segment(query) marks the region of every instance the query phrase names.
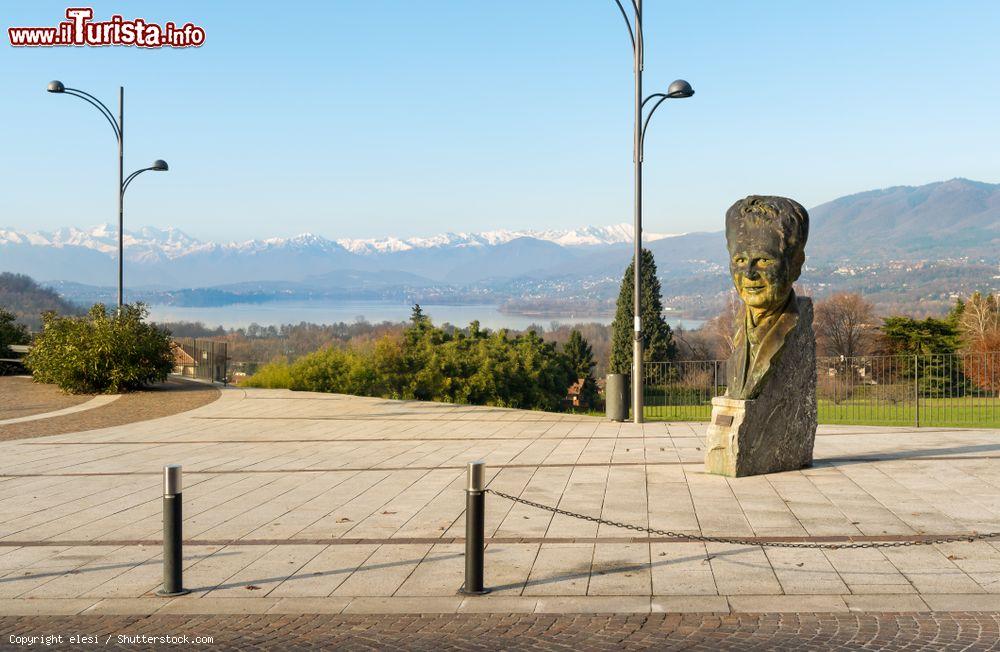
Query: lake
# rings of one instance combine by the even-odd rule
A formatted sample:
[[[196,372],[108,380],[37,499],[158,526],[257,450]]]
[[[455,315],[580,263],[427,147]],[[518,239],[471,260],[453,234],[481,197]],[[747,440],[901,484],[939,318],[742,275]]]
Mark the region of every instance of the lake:
[[[319,323],[355,322],[362,318],[373,323],[384,321],[398,322],[408,320],[412,309],[410,304],[369,301],[317,301],[279,301],[263,303],[234,304],[215,307],[184,307],[168,305],[149,305],[151,318],[156,321],[199,321],[210,327],[221,325],[226,328],[241,328],[253,323],[265,326],[304,322]],[[551,323],[568,324],[595,322],[610,325],[612,316],[567,315],[542,317],[504,314],[499,311],[499,306],[491,304],[459,305],[421,304],[424,311],[438,325],[447,322],[462,327],[477,319],[483,327],[494,329],[504,328],[524,329],[533,324],[548,327]],[[680,325],[687,329],[700,327],[703,321],[667,317],[673,327]]]

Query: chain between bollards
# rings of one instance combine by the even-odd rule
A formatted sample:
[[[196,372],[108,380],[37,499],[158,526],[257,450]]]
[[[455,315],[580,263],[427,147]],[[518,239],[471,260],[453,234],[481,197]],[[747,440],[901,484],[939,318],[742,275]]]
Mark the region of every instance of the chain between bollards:
[[[468,464],[467,471],[466,504],[465,578],[460,593],[471,595],[480,595],[490,592],[484,586],[485,506],[485,461],[476,461]]]
[[[164,469],[163,502],[163,570],[164,574],[163,587],[156,595],[163,597],[171,597],[188,594],[189,590],[183,588],[182,517],[182,467],[178,465],[166,465]]]
[[[698,535],[671,531],[624,523],[581,514],[531,501],[490,488],[484,488],[482,493],[490,493],[517,503],[573,518],[645,533],[697,542],[718,543],[778,548],[841,549],[892,548],[960,542],[969,542],[1000,538],[1000,532],[976,533],[965,535],[949,535],[932,539],[893,541],[830,543],[764,541],[746,538]]]

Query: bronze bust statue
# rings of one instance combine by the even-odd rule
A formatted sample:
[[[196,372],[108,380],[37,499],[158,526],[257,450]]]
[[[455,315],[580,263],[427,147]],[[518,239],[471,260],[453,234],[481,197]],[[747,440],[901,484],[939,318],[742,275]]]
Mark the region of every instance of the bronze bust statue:
[[[734,338],[735,350],[729,361],[726,397],[736,399],[756,399],[772,367],[799,320],[799,308],[792,285],[799,277],[805,256],[804,249],[808,234],[808,214],[805,208],[793,200],[781,197],[752,195],[735,203],[726,213],[726,235],[732,281],[745,306],[743,319]]]

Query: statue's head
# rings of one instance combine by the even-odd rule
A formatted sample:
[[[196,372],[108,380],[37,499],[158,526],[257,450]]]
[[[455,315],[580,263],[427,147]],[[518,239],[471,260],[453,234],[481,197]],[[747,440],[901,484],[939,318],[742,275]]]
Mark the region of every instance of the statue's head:
[[[804,249],[808,234],[808,214],[805,208],[793,200],[781,197],[752,195],[736,202],[726,213],[726,235],[730,261],[730,268],[734,285],[744,303],[751,308],[768,311],[779,309],[786,301],[794,283],[799,277],[805,256]]]

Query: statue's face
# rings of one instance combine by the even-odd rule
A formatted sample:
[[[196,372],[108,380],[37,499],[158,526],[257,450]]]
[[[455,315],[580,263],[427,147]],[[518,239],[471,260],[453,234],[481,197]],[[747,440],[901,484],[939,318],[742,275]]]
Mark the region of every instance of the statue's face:
[[[780,236],[772,228],[755,228],[741,231],[729,247],[731,273],[735,287],[744,303],[751,308],[768,311],[782,308],[792,288],[791,266],[783,250]]]

